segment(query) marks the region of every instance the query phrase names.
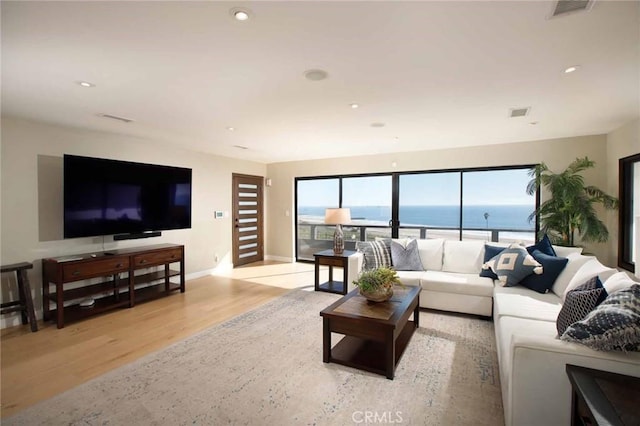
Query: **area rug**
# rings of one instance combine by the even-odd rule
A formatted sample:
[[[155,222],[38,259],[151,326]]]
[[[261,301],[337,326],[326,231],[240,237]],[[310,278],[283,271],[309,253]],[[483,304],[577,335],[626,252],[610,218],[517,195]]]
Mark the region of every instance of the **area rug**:
[[[348,367],[322,363],[322,319],[318,313],[340,297],[332,294],[295,290],[263,306],[206,330],[27,409],[1,422],[5,425],[96,425],[100,424],[127,425],[339,425],[381,423],[412,425],[502,425],[503,416],[492,322],[468,316],[422,311],[419,325],[398,366],[394,380]]]

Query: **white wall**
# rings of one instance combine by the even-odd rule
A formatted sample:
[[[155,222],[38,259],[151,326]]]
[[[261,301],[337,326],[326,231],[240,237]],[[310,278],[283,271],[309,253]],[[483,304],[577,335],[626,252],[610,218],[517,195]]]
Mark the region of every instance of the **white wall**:
[[[27,261],[34,263],[34,268],[29,274],[36,297],[35,305],[41,312],[41,269],[39,260],[46,257],[85,253],[107,249],[163,243],[185,244],[186,273],[193,276],[207,273],[218,265],[214,260],[216,253],[222,261],[231,262],[232,218],[214,219],[214,210],[231,211],[232,197],[231,188],[232,172],[262,176],[266,175],[266,165],[258,163],[188,151],[164,145],[158,142],[118,135],[50,125],[6,117],[2,117],[0,224],[1,247],[0,260],[2,264]],[[192,214],[192,229],[164,231],[161,237],[139,240],[114,242],[111,237],[103,237],[62,240],[62,155],[66,154],[80,155],[191,168],[193,173]],[[18,324],[18,317],[5,315],[2,319],[2,326]]]
[[[267,231],[272,237],[269,246],[269,254],[279,258],[295,259],[294,232],[294,177],[402,171],[417,171],[453,168],[484,167],[532,164],[544,161],[554,172],[561,172],[570,163],[578,157],[586,156],[596,161],[596,168],[584,173],[587,183],[605,189],[607,181],[606,166],[606,135],[580,137],[465,148],[390,154],[308,161],[288,162],[269,164],[267,168],[267,176],[273,180],[273,186],[267,190],[270,205]],[[595,254],[605,263],[612,264],[615,260],[605,244],[585,244],[585,251]]]

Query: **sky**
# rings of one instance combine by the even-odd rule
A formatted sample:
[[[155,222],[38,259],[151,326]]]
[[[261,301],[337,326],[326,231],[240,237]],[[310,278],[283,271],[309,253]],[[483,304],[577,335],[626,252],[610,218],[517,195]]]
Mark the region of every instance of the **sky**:
[[[526,194],[526,186],[530,179],[527,169],[490,171],[464,172],[463,198],[465,205],[533,205],[535,201],[534,197]],[[400,205],[458,205],[460,200],[459,187],[460,172],[446,173],[410,174],[400,176]],[[343,206],[391,206],[391,176],[348,177],[343,179]],[[298,206],[338,207],[338,179],[298,180]]]

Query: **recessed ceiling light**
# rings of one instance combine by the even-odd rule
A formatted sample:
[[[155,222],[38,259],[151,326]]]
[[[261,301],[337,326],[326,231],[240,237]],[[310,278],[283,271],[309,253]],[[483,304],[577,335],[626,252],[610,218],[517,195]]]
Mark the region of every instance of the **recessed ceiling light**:
[[[233,127],[227,127],[225,128],[229,131],[235,131],[235,128]]]
[[[359,108],[359,104],[355,103],[351,103],[353,104],[350,104],[350,106],[352,109],[356,109]]]
[[[379,122],[375,122],[371,124],[371,127],[378,128],[384,127],[385,125],[385,123]]]
[[[244,8],[236,7],[237,8],[232,8],[229,12],[230,14],[235,20],[240,21],[248,21],[252,14],[251,13],[248,9]]]
[[[95,87],[95,84],[89,82],[83,81],[78,81],[77,84],[83,87],[88,88]]]
[[[309,80],[314,81],[320,81],[325,79],[328,77],[328,73],[326,71],[318,69],[312,69],[304,72],[304,76]]]
[[[569,67],[564,70],[564,73],[568,74],[576,71],[581,67],[578,65],[574,65]]]

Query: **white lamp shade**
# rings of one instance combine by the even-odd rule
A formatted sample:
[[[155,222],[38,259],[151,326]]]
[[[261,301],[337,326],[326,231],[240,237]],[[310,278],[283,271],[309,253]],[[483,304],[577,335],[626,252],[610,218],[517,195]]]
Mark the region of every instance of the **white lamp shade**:
[[[325,224],[336,225],[340,224],[340,225],[348,223],[351,221],[351,216],[349,208],[329,208],[325,210],[325,221],[324,219]]]

